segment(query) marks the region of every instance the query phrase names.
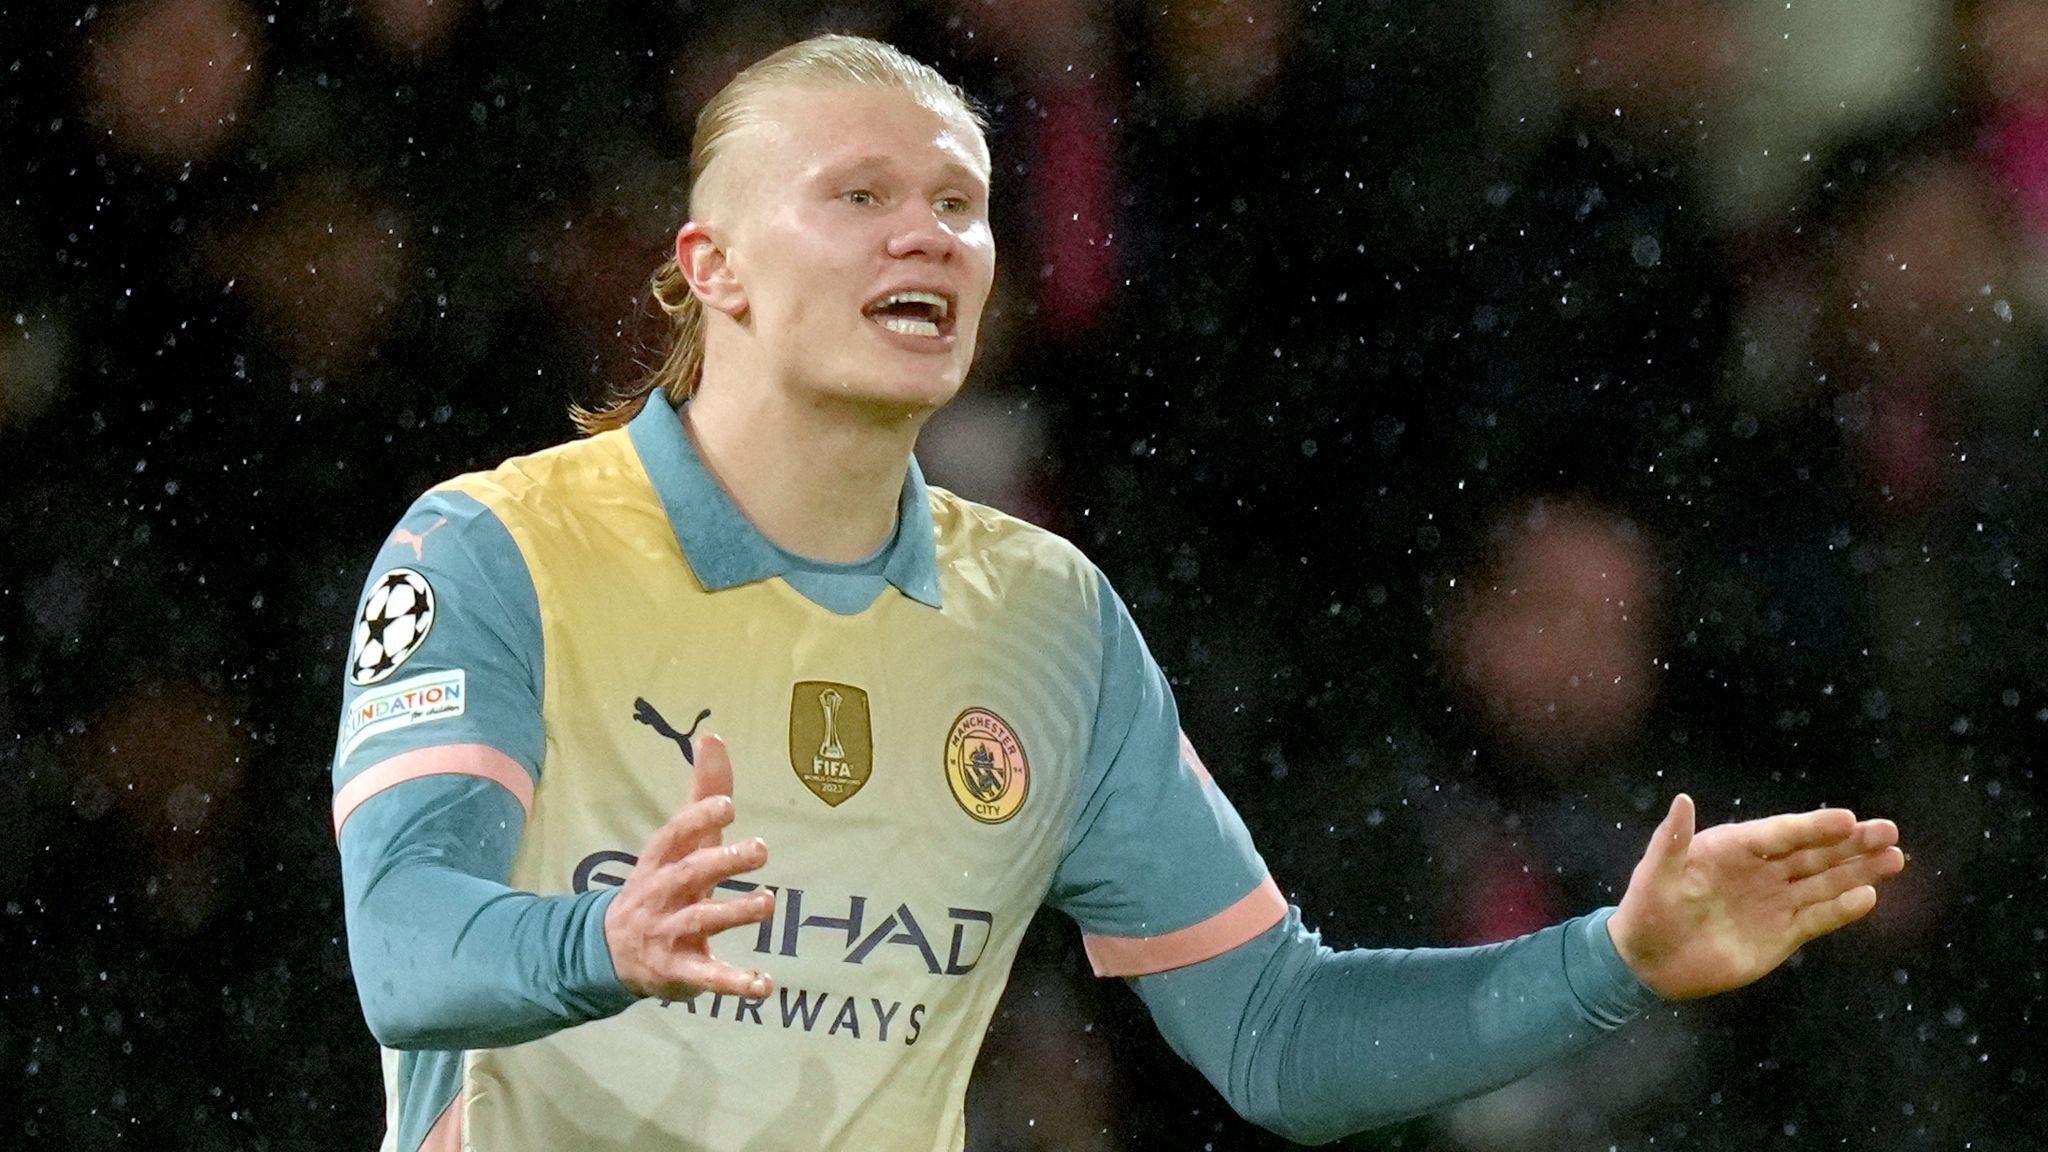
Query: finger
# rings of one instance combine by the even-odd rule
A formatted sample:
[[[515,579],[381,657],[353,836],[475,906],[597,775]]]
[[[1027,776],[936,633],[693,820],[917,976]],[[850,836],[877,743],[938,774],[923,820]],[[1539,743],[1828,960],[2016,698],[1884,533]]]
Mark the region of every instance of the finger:
[[[640,865],[659,867],[679,860],[701,847],[718,843],[721,830],[732,823],[736,813],[730,796],[717,796],[691,803],[680,810],[650,838],[640,857]]]
[[[728,845],[713,845],[699,848],[669,866],[670,872],[663,877],[663,882],[672,885],[689,900],[703,900],[717,883],[763,866],[769,857],[765,842],[756,837]]]
[[[1852,834],[1833,844],[1797,851],[1783,858],[1788,878],[1795,880],[1823,873],[1844,861],[1862,855],[1877,852],[1896,844],[1898,840],[1898,827],[1890,820],[1874,819],[1855,824]]]
[[[678,959],[674,983],[661,991],[661,995],[675,999],[684,999],[703,991],[738,997],[764,998],[772,993],[774,986],[772,979],[764,972],[739,968],[709,956],[685,956]]]
[[[678,948],[687,948],[733,928],[761,922],[770,918],[775,911],[775,897],[768,892],[757,892],[729,898],[701,900],[683,908],[664,920],[661,935],[678,942]]]
[[[1794,916],[1794,927],[1802,942],[1834,931],[1868,914],[1876,906],[1877,892],[1873,886],[1866,885],[1850,889],[1830,899],[1804,907]]]
[[[1645,854],[1645,863],[1659,873],[1674,872],[1682,867],[1695,832],[1695,806],[1689,795],[1681,793],[1675,797],[1667,814],[1655,831]]]
[[[1793,895],[1797,904],[1808,905],[1827,901],[1855,888],[1873,885],[1901,871],[1906,863],[1903,852],[1895,846],[1876,851],[1843,862],[1825,872],[1804,878],[1793,885]]]
[[[721,738],[715,735],[707,735],[698,741],[692,780],[693,800],[702,800],[712,796],[731,797],[733,790],[733,774],[727,749]]]
[[[1777,860],[1802,850],[1836,843],[1850,836],[1856,829],[1856,820],[1850,810],[1825,808],[1807,812],[1767,817],[1735,826],[1742,831],[1744,845],[1754,854],[1766,859]]]

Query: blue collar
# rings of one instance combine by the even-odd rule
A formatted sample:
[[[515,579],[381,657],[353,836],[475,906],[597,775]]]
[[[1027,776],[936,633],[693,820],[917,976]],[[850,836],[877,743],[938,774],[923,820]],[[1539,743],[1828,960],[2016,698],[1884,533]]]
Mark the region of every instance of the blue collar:
[[[716,591],[805,570],[844,571],[848,567],[807,561],[781,550],[760,533],[706,468],[681,420],[659,387],[629,426],[629,436],[656,490],[687,563],[707,591]],[[880,574],[903,594],[933,608],[941,607],[934,532],[926,486],[915,458],[910,460],[899,506],[899,519]]]

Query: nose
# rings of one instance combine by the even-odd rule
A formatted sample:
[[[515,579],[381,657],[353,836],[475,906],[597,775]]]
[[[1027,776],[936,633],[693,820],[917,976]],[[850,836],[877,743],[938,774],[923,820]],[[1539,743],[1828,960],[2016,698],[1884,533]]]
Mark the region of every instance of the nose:
[[[959,247],[959,238],[950,222],[945,219],[930,205],[912,201],[901,210],[893,224],[886,247],[889,255],[896,258],[921,256],[942,261],[951,259]]]

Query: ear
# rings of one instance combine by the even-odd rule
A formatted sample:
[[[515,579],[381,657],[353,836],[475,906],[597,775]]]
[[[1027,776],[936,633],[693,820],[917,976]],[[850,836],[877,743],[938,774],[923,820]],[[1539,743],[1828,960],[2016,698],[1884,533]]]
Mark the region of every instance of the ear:
[[[680,228],[676,241],[676,257],[693,294],[708,308],[738,319],[748,309],[745,293],[726,251],[717,241],[703,222],[692,220]]]

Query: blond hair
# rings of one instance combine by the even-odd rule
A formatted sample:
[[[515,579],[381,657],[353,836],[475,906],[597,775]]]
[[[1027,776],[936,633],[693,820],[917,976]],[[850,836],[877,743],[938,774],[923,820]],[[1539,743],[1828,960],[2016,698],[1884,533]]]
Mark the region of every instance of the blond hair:
[[[745,68],[705,103],[697,116],[690,157],[689,195],[693,201],[706,171],[728,136],[751,121],[762,96],[778,87],[852,85],[896,90],[931,108],[959,112],[985,135],[988,125],[963,92],[930,66],[887,44],[858,36],[827,33],[787,46]],[[635,383],[613,386],[611,397],[593,409],[572,404],[571,418],[582,433],[591,434],[622,427],[639,413],[657,387],[678,407],[694,392],[703,375],[705,338],[703,306],[693,293],[673,251],[650,278],[650,297],[671,320],[669,347],[659,367]]]

